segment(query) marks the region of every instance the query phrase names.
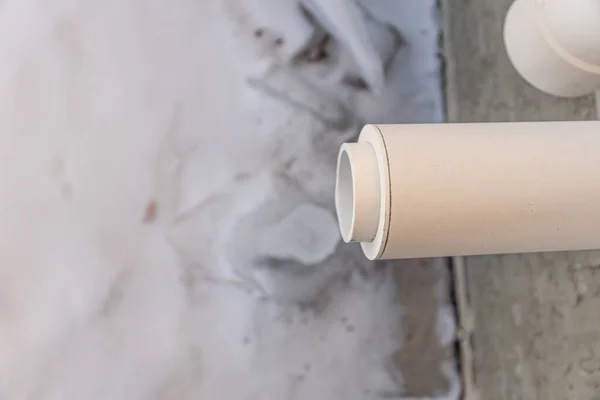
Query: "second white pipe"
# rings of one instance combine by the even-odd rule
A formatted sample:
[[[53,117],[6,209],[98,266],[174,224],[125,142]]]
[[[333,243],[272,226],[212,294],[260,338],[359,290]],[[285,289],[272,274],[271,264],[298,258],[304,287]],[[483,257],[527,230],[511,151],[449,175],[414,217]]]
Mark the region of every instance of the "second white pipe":
[[[590,94],[600,89],[600,2],[596,0],[515,0],[506,17],[504,28],[504,38],[506,50],[513,65],[523,78],[535,87],[549,94],[564,97],[575,97]]]
[[[340,148],[336,189],[336,207],[342,236],[346,242],[359,241],[368,259],[387,259],[591,249],[600,248],[600,121],[584,122],[551,122],[395,125],[368,125],[364,127],[357,143],[346,143]]]

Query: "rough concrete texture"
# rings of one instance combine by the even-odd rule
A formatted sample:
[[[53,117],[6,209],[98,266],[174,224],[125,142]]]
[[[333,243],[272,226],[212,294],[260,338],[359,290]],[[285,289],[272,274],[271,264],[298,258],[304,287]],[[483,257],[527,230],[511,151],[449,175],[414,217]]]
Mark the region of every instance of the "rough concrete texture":
[[[340,143],[353,137],[367,120],[407,122],[441,121],[437,31],[433,0],[369,1],[362,6],[352,1],[199,0],[3,0],[0,9],[0,235],[0,398],[13,400],[138,399],[304,399],[457,398],[458,382],[448,349],[454,337],[452,313],[447,306],[445,266],[436,262],[376,266],[366,261],[355,245],[341,246],[332,205],[335,156]]]
[[[597,313],[600,302],[600,252],[582,252],[535,255],[520,255],[468,258],[466,262],[470,291],[472,310],[475,317],[473,344],[475,355],[474,368],[476,387],[481,399],[594,399],[598,396],[600,385],[600,343],[599,339],[600,323]]]
[[[450,302],[448,267],[446,260],[438,259],[429,260],[409,260],[397,263],[393,266],[398,284],[398,297],[402,308],[401,333],[403,345],[396,353],[395,358],[404,379],[404,395],[414,398],[425,397],[437,397],[458,398],[460,387],[457,383],[456,367],[454,350],[455,330],[454,311]],[[434,291],[432,296],[432,286]]]

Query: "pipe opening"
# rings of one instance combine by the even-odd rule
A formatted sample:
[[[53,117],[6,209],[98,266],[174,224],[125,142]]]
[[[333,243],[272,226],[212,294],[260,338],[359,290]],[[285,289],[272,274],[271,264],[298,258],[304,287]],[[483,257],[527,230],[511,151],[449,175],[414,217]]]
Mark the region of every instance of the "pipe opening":
[[[355,198],[353,176],[352,171],[352,167],[348,153],[344,148],[340,153],[337,170],[335,198],[338,220],[342,237],[347,242],[352,241],[352,234],[354,222],[355,210]]]

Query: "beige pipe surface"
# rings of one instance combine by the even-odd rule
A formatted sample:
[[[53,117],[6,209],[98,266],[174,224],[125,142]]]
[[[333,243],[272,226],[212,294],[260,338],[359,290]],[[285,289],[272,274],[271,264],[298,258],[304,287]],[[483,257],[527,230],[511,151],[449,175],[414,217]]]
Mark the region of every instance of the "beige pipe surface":
[[[600,248],[600,121],[580,122],[481,123],[463,124],[371,125],[364,126],[357,143],[342,144],[339,154],[335,198],[340,228],[344,241],[358,241],[368,259],[390,259],[591,249]]]
[[[504,40],[507,53],[513,65],[522,77],[535,87],[547,93],[562,97],[574,97],[591,94],[600,88],[600,0],[516,0],[510,8],[505,20],[504,29]]]

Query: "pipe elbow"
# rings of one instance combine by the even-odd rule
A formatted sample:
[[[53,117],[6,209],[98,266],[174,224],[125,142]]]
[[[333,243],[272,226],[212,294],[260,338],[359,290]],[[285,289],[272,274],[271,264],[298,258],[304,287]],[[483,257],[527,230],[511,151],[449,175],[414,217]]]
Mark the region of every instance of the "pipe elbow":
[[[504,40],[507,53],[511,62],[520,75],[533,86],[549,94],[561,97],[576,97],[588,95],[600,89],[600,3],[595,0],[515,0],[507,14],[504,27]]]

